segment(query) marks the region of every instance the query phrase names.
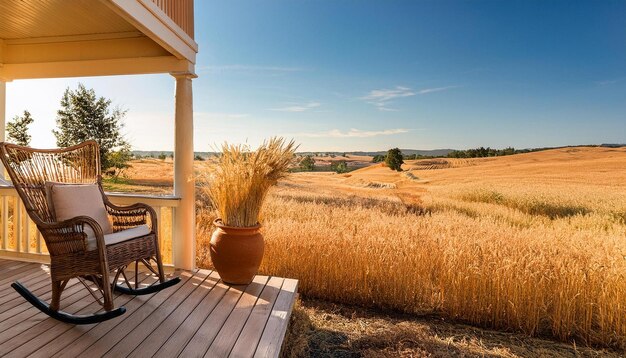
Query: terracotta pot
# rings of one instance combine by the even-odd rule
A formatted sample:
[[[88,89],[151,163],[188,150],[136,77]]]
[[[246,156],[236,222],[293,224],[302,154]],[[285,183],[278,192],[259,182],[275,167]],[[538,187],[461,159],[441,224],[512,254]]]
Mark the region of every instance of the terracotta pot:
[[[210,243],[210,255],[215,268],[224,282],[230,284],[250,284],[257,273],[263,257],[264,249],[264,242],[262,234],[259,232],[260,224],[253,227],[233,227],[225,226],[219,218],[213,222],[216,228],[212,235]]]

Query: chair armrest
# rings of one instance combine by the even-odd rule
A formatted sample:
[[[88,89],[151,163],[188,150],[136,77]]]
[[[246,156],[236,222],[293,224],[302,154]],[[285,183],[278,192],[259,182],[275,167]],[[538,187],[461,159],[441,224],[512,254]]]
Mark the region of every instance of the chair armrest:
[[[158,226],[156,211],[149,205],[142,203],[137,203],[127,206],[119,206],[114,204],[107,200],[106,199],[105,204],[108,214],[112,217],[114,232],[142,225],[149,225],[151,229],[156,234]]]
[[[38,223],[38,228],[44,237],[49,251],[52,255],[56,255],[84,251],[87,249],[87,242],[86,241],[87,235],[84,231],[84,226],[87,225],[94,231],[98,249],[104,253],[105,245],[103,231],[99,224],[93,219],[87,216],[78,216],[73,218],[58,222],[47,223],[43,222]]]

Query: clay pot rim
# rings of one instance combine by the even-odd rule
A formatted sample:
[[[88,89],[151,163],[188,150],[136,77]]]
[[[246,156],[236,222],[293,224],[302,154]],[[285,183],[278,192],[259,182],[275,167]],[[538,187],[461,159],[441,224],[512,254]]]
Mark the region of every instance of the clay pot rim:
[[[217,227],[221,229],[234,230],[257,230],[261,228],[261,224],[259,222],[257,225],[248,227],[240,227],[230,226],[224,225],[221,218],[218,218],[213,221],[213,224]]]

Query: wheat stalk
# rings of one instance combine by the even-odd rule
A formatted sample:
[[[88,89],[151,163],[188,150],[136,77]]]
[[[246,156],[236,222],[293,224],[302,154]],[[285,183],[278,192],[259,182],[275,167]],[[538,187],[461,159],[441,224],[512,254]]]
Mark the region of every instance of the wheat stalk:
[[[224,143],[221,149],[221,153],[213,168],[209,168],[200,174],[200,179],[206,183],[200,187],[202,191],[209,199],[213,206],[217,211],[224,225],[236,227],[251,227],[259,224],[260,211],[269,189],[288,174],[288,170],[292,163],[297,147],[293,140],[287,143],[283,138],[273,137],[259,146],[256,151],[251,151],[248,145],[235,145]]]

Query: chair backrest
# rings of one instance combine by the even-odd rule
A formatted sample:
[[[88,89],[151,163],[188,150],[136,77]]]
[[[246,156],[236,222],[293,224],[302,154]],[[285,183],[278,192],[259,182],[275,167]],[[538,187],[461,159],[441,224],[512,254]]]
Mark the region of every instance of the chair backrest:
[[[55,219],[46,199],[45,182],[93,184],[94,183],[101,184],[100,157],[98,144],[94,141],[87,141],[71,147],[56,149],[37,149],[6,143],[0,143],[0,157],[29,215],[34,222],[54,222]]]

